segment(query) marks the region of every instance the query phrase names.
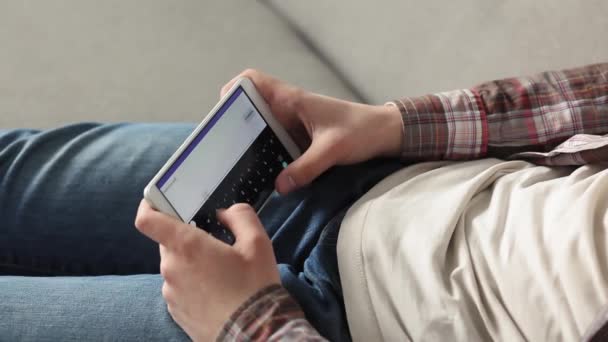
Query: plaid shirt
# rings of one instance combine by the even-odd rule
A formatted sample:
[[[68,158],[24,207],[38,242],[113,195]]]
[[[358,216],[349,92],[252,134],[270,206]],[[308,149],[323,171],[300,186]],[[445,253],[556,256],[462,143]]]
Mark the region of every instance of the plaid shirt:
[[[275,284],[260,290],[242,305],[225,324],[217,338],[218,341],[234,341],[238,342],[259,341],[325,341],[304,317],[302,310],[296,302],[282,286]]]
[[[412,98],[406,98],[388,103],[399,107],[403,121],[403,135],[402,158],[406,160],[425,161],[445,159],[458,160],[492,157],[512,159],[524,159],[542,165],[577,165],[608,162],[608,62],[575,69],[542,73],[531,77],[512,78],[485,83],[470,89],[452,91]],[[218,339],[239,341],[262,340],[323,340],[306,320],[300,308],[282,287],[276,285],[260,291],[239,309],[226,324]],[[608,339],[608,310],[600,314],[585,336],[584,340],[597,341]]]
[[[393,101],[401,111],[404,123],[404,138],[402,158],[412,160],[436,160],[443,159],[458,160],[488,157],[526,159],[538,164],[549,165],[578,165],[608,161],[608,123],[608,63],[568,70],[543,73],[532,77],[511,78],[482,84],[473,88]]]

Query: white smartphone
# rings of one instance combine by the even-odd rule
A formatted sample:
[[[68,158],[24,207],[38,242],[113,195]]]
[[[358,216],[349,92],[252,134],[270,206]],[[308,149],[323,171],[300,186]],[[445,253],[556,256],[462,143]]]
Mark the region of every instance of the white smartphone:
[[[216,209],[228,207],[235,203],[247,202],[259,211],[263,207],[274,191],[275,178],[287,165],[300,156],[300,150],[282,126],[273,116],[268,106],[251,81],[247,78],[240,78],[183,143],[144,189],[144,197],[152,207],[202,229],[228,244],[233,244],[235,240],[233,234],[216,220]]]

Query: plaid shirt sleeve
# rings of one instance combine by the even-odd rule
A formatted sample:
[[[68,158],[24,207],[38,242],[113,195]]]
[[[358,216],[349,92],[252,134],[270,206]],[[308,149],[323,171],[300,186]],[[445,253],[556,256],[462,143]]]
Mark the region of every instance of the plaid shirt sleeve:
[[[552,165],[578,165],[608,160],[608,62],[569,70],[545,72],[531,77],[512,78],[484,83],[470,89],[458,90],[411,98],[406,98],[391,102],[401,110],[404,126],[402,157],[408,160],[433,160],[446,159],[459,160],[489,157],[526,159],[539,164]]]
[[[225,324],[216,340],[220,341],[325,341],[305,318],[301,308],[283,287],[279,285],[272,285],[259,291],[244,303],[237,310]]]

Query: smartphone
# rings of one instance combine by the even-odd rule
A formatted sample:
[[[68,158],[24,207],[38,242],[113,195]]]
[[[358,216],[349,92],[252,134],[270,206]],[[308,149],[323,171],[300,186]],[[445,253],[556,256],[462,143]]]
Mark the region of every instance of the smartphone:
[[[144,189],[144,197],[153,208],[202,229],[222,241],[232,245],[236,240],[230,230],[222,226],[216,217],[216,209],[226,208],[236,203],[249,203],[258,211],[262,209],[274,191],[274,183],[277,176],[287,165],[300,156],[301,152],[290,136],[272,114],[267,104],[250,79],[244,77],[238,80],[157,173]]]

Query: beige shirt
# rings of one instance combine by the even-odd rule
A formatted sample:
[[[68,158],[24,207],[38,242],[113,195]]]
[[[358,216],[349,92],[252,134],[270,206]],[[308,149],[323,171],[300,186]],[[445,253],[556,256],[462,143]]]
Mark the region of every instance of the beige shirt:
[[[588,165],[575,168],[552,168],[532,165],[526,162],[487,159],[463,163],[439,162],[419,164],[405,168],[388,177],[372,189],[351,208],[343,221],[338,242],[338,261],[351,334],[356,341],[446,341],[451,340],[474,341],[571,341],[580,339],[608,301],[608,274],[607,237],[608,171],[598,166]]]

